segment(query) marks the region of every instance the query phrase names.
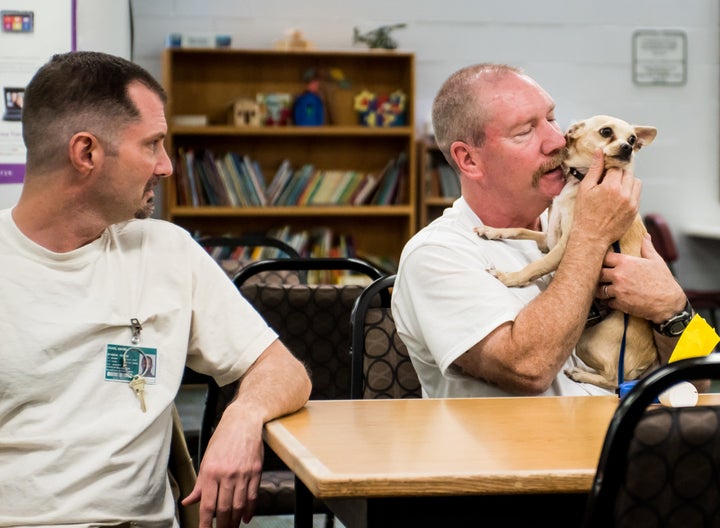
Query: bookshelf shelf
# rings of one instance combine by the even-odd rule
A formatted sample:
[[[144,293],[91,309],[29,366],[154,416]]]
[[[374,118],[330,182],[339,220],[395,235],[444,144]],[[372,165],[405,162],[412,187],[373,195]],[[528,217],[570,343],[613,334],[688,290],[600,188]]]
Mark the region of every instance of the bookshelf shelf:
[[[445,208],[450,207],[459,195],[459,191],[448,191],[442,184],[441,170],[445,172],[444,177],[449,178],[454,178],[457,183],[457,178],[432,138],[424,138],[417,141],[418,176],[417,180],[418,194],[418,229],[422,228],[436,218],[440,216]]]
[[[349,126],[329,125],[313,127],[307,126],[245,127],[239,127],[227,125],[201,126],[175,126],[171,128],[174,136],[269,136],[276,137],[291,136],[314,137],[334,136],[340,134],[346,136],[369,137],[407,137],[411,132],[410,127],[401,127],[375,128],[360,126]]]
[[[163,54],[163,82],[168,94],[168,150],[176,165],[176,175],[164,182],[165,215],[167,219],[201,235],[219,235],[266,231],[288,225],[293,229],[309,230],[330,227],[334,232],[351,235],[358,252],[397,260],[404,244],[415,232],[417,225],[416,153],[414,135],[414,54],[401,52],[345,51],[298,51],[170,48]],[[404,168],[399,172],[397,189],[388,204],[371,205],[360,200],[351,205],[289,205],[251,206],[203,205],[203,201],[191,201],[177,182],[183,177],[183,158],[178,156],[190,151],[197,160],[198,152],[209,151],[215,159],[230,152],[249,157],[256,165],[266,188],[270,184],[284,160],[288,160],[295,172],[307,165],[324,172],[337,171],[382,174],[392,160],[404,159]],[[238,126],[232,124],[231,107],[239,99],[255,100],[257,93],[287,93],[297,97],[307,88],[304,76],[310,70],[319,74],[327,124],[320,126]],[[377,94],[390,94],[398,89],[406,95],[406,114],[403,126],[385,127],[362,126],[352,106],[354,95],[365,90]],[[209,123],[203,126],[173,125],[175,116],[201,116]],[[324,74],[338,69],[351,88],[342,90]]]
[[[185,216],[189,217],[206,216],[235,217],[273,216],[280,217],[314,216],[318,217],[337,216],[348,216],[348,207],[338,206],[283,206],[273,207],[269,206],[261,207],[224,207],[220,206],[202,207],[178,206],[173,209],[175,217]],[[369,216],[396,216],[403,217],[415,212],[411,206],[352,206],[352,213],[354,217]]]

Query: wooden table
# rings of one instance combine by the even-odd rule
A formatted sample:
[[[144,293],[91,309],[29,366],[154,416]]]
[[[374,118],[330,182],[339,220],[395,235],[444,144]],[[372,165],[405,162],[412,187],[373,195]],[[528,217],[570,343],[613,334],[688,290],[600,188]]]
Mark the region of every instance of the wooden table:
[[[578,526],[595,473],[608,424],[619,402],[616,396],[577,397],[441,399],[312,401],[297,413],[269,422],[265,430],[265,440],[296,474],[296,527],[312,527],[312,495],[326,502],[346,527],[449,526],[477,526],[541,524],[556,526]]]

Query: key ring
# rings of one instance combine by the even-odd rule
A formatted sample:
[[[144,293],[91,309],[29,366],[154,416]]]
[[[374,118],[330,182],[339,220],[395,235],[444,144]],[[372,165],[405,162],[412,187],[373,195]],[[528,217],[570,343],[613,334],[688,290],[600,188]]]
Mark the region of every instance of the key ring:
[[[123,354],[122,363],[122,367],[127,374],[129,374],[128,364],[127,357],[128,352],[133,351],[138,352],[138,370],[137,375],[142,376],[146,374],[151,370],[152,366],[147,356],[140,348],[136,347],[129,347],[124,350]],[[143,362],[145,365],[143,368]]]

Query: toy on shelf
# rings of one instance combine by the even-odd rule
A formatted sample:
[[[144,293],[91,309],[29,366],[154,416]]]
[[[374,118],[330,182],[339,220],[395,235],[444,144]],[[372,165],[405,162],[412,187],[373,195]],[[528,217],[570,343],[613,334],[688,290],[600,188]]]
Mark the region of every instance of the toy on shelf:
[[[375,29],[362,34],[359,31],[357,27],[354,28],[353,33],[353,44],[364,43],[370,48],[375,49],[385,49],[392,50],[398,48],[398,43],[389,35],[393,30],[405,28],[407,24],[402,23],[398,24],[381,26]]]
[[[314,70],[310,69],[303,74],[303,79],[306,83],[306,90],[295,99],[293,106],[293,121],[296,126],[319,126],[324,124],[325,118],[324,104],[319,94],[320,88],[320,80]]]
[[[274,48],[280,50],[288,51],[297,50],[309,50],[314,48],[312,43],[304,38],[302,32],[296,29],[291,29],[286,32],[285,37],[275,42]]]
[[[358,113],[361,124],[371,127],[381,127],[404,126],[406,123],[406,111],[407,97],[401,90],[397,90],[388,95],[386,94],[377,94],[364,90],[355,96],[354,107]]]

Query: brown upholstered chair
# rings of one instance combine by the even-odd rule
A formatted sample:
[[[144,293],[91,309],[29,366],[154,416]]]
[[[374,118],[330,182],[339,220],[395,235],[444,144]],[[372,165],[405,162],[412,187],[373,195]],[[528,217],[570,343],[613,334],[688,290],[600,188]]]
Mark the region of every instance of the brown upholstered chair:
[[[670,228],[664,217],[657,213],[649,213],[644,216],[644,222],[653,242],[654,247],[663,258],[675,274],[674,265],[679,256],[676,244]],[[718,328],[718,316],[720,312],[720,290],[706,290],[684,289],[688,299],[695,310],[700,313],[706,312],[713,327]]]
[[[660,393],[678,382],[720,377],[720,354],[713,353],[708,356],[681,360],[661,367],[640,381],[621,401],[608,428],[586,510],[583,528],[644,527],[676,527],[689,528],[718,526],[720,518],[720,406],[707,406],[671,408],[651,404]]]
[[[382,276],[382,272],[365,261],[352,258],[281,258],[254,262],[243,268],[233,279],[234,284],[278,334],[283,343],[308,367],[313,384],[310,399],[350,399],[350,314],[356,299],[363,291],[364,285],[308,284],[308,272],[314,270],[351,272],[364,277],[366,284]],[[266,444],[263,472],[255,514],[259,516],[293,514],[295,505],[294,475]],[[208,397],[200,435],[199,455],[200,459],[223,410],[235,392],[235,386],[219,387],[208,378]],[[257,275],[281,272],[289,272],[296,277],[282,283],[255,280]],[[314,512],[326,514],[326,526],[334,525],[334,516],[321,501],[315,501]]]
[[[390,307],[391,290],[395,280],[395,275],[390,275],[376,280],[366,288],[358,298],[351,314],[352,342],[351,394],[354,399],[369,398],[421,398],[421,386],[405,346],[398,336]]]

